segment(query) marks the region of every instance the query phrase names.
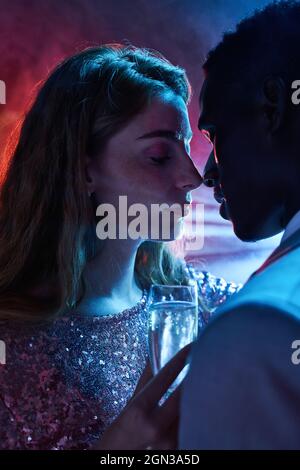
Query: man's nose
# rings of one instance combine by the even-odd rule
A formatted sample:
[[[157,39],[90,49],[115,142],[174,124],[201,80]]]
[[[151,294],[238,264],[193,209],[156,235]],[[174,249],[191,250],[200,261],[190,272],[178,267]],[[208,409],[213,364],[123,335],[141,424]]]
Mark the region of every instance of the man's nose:
[[[215,161],[214,152],[212,151],[209,156],[206,164],[204,169],[203,182],[207,187],[214,187],[218,185],[219,183],[219,174],[217,166]]]

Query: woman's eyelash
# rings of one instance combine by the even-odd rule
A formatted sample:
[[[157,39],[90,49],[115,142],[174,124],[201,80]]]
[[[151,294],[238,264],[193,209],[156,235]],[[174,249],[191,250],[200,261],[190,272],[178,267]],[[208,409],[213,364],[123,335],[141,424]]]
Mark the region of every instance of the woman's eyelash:
[[[171,157],[165,156],[167,157],[151,157],[151,160],[156,163],[158,164],[162,164],[169,160],[170,160]]]

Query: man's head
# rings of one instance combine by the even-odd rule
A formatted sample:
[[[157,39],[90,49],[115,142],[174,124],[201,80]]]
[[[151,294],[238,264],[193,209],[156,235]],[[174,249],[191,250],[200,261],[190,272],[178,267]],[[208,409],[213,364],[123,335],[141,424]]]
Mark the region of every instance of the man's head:
[[[201,92],[200,101],[201,113],[199,121],[199,128],[212,142],[214,149],[206,164],[204,178],[207,185],[214,186],[216,198],[221,202],[224,195],[220,211],[222,216],[231,220],[236,234],[240,239],[247,241],[257,240],[271,236],[282,231],[300,206],[300,108],[292,103],[292,82],[300,78],[300,2],[280,2],[271,4],[251,17],[242,21],[237,27],[235,32],[225,34],[223,40],[209,55],[204,67],[206,78]]]

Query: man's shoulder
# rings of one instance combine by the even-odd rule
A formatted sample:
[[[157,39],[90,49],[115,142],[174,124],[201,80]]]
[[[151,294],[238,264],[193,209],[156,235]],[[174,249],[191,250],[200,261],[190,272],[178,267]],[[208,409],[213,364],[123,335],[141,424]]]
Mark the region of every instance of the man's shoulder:
[[[217,315],[200,335],[191,352],[191,367],[184,384],[181,410],[180,449],[259,448],[272,448],[278,442],[285,447],[292,446],[296,444],[285,436],[284,427],[288,427],[292,437],[294,429],[299,429],[299,418],[295,419],[299,409],[300,378],[298,364],[300,353],[295,349],[295,341],[299,341],[296,345],[298,349],[300,344],[300,322],[280,309],[255,303],[250,304],[246,303],[223,314]],[[278,422],[282,423],[282,428],[274,428]],[[273,430],[279,433],[273,437]],[[265,430],[272,430],[271,434]]]
[[[289,314],[300,320],[300,273],[299,269],[300,261],[300,249],[290,253],[278,260],[258,274],[253,276],[233,297],[220,308],[220,311],[225,312],[241,308],[246,305],[252,304],[269,311],[275,310],[279,310]]]
[[[300,340],[300,320],[281,308],[261,303],[251,302],[244,302],[227,311],[222,311],[218,313],[207,327],[199,336],[198,341],[194,344],[193,355],[200,356],[210,354],[212,350],[223,360],[238,362],[251,359],[251,361],[261,360],[276,361],[280,358],[279,362],[285,364],[289,364],[292,352],[292,345],[295,340]]]

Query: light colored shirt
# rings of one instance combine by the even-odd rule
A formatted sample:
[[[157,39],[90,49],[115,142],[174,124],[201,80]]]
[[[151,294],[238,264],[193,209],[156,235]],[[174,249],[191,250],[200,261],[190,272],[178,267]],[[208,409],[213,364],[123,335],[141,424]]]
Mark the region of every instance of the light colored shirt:
[[[285,230],[281,240],[281,243],[286,240],[286,239],[292,235],[299,229],[300,229],[300,209],[292,218],[289,222]]]

